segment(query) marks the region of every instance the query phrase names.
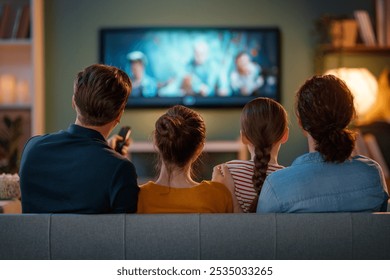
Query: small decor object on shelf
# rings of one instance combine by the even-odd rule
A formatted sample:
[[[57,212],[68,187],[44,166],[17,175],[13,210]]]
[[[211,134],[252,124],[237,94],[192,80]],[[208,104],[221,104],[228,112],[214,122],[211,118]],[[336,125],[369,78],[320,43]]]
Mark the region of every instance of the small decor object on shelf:
[[[15,94],[16,96],[16,102],[20,104],[30,104],[29,85],[27,80],[18,80],[16,84]]]
[[[15,102],[16,81],[16,80],[15,76],[8,74],[3,74],[5,75],[0,75],[0,103],[5,104],[11,104]]]
[[[2,173],[4,174],[0,174],[0,200],[2,200],[19,199],[21,195],[20,188],[19,178],[18,174],[8,174]]]
[[[355,20],[345,15],[336,15],[324,14],[314,21],[314,31],[313,35],[316,37],[317,43],[322,45],[329,44],[340,48],[345,40],[351,41],[350,37],[354,37],[353,22]],[[346,33],[352,31],[351,35]]]
[[[357,31],[357,25],[356,20],[352,19],[344,19],[340,20],[333,20],[331,24],[331,28],[330,33],[331,31],[332,45],[335,47],[353,47],[356,45]]]

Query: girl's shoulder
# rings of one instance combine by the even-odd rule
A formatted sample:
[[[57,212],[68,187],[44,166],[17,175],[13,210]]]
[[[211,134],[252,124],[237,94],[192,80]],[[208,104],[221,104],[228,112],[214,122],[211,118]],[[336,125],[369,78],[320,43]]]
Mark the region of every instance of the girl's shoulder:
[[[253,169],[254,166],[254,162],[249,160],[232,160],[228,162],[225,162],[229,169],[234,168],[249,168]]]
[[[277,164],[268,164],[268,168],[267,172],[271,173],[272,172],[286,168],[284,166]]]
[[[250,160],[233,160],[226,163],[229,169],[248,169],[253,170],[254,166],[254,162]],[[284,166],[277,164],[273,164],[269,163],[268,166],[268,172],[271,172],[279,170],[285,168]]]

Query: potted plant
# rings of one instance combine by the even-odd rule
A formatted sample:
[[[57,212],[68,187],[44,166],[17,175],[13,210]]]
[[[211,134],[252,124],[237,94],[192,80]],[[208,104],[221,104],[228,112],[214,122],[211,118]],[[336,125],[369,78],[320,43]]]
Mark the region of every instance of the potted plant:
[[[0,173],[9,173],[13,174],[18,172],[19,164],[19,145],[21,138],[23,134],[23,120],[21,116],[19,116],[12,120],[9,116],[5,115],[3,118],[3,124],[0,128]]]

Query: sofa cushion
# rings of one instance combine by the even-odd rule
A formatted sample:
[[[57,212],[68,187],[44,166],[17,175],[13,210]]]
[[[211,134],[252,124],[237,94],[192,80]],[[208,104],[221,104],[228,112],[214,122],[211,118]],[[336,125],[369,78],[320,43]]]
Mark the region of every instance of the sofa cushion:
[[[17,259],[32,260],[30,259],[43,260],[50,259],[49,232],[50,232],[50,215],[28,215],[8,214],[6,215],[0,215],[0,259],[14,260]]]
[[[353,238],[354,251],[353,252],[353,259],[383,259],[390,260],[390,223],[389,214],[354,213],[352,216]]]
[[[119,260],[125,258],[124,247],[124,232],[125,214],[88,215],[60,214],[52,215],[50,240],[51,248],[51,258],[64,260],[69,259],[80,259],[89,260],[108,259]]]
[[[352,228],[351,215],[348,213],[315,213],[311,214],[278,214],[276,221],[277,228],[276,233],[277,242],[276,259],[292,259],[311,260],[309,259],[326,260],[335,260],[352,259]]]
[[[275,214],[201,214],[200,219],[201,259],[236,259],[240,260],[249,259],[275,259],[275,246],[276,242],[275,235]]]
[[[126,259],[146,259],[155,260],[176,259],[180,260],[191,259],[199,259],[200,254],[199,241],[199,214],[141,214],[137,215],[126,215]]]

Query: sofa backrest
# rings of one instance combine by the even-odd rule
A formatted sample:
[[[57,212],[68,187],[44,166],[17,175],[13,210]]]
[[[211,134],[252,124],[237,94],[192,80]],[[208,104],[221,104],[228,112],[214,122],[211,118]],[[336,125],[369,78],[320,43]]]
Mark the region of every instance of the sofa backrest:
[[[142,214],[92,215],[49,214],[0,215],[0,259],[112,259],[116,260],[127,259],[221,259],[270,259],[390,259],[390,214],[350,213],[324,213],[320,214],[156,214],[150,215]]]

